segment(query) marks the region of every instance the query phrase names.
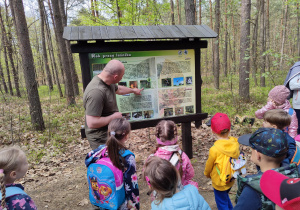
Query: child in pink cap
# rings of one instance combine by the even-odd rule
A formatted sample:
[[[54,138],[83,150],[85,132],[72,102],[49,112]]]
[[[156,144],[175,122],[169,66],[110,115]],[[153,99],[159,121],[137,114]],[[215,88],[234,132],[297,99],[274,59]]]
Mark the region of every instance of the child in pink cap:
[[[269,110],[276,109],[282,109],[291,115],[291,123],[286,130],[291,137],[294,138],[297,136],[298,123],[298,119],[297,118],[296,113],[291,107],[290,103],[287,99],[287,98],[290,94],[290,90],[286,87],[283,85],[278,85],[280,86],[276,86],[269,92],[268,97],[268,101],[266,105],[260,109],[255,112],[255,116],[259,119],[263,119],[264,114]]]
[[[198,190],[198,183],[191,180],[194,176],[194,169],[188,156],[181,149],[177,143],[178,136],[177,135],[177,126],[173,121],[169,120],[162,120],[157,124],[156,129],[157,146],[156,151],[154,155],[159,157],[170,161],[178,170],[181,177],[181,182],[183,186],[190,184],[195,186]]]

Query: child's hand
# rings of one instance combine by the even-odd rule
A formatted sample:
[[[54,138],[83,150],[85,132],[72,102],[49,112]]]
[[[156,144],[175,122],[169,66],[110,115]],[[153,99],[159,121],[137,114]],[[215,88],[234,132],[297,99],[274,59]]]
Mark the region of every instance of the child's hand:
[[[271,102],[274,108],[275,107],[277,106],[276,102],[272,100],[272,99],[268,97],[268,102]]]

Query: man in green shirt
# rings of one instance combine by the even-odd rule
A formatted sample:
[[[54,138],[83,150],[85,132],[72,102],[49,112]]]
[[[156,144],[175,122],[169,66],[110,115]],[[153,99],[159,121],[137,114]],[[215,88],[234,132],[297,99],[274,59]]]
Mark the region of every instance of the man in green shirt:
[[[116,98],[116,94],[121,95],[133,93],[140,96],[143,89],[139,89],[135,88],[133,89],[120,85],[116,85],[122,78],[125,72],[125,68],[123,64],[118,60],[110,60],[106,65],[101,73],[94,77],[91,81],[87,86],[84,93],[83,99],[83,103],[85,110],[85,129],[86,135],[92,149],[96,149],[100,145],[105,144],[107,137],[107,127],[110,122],[114,119],[122,117],[122,113],[118,110]]]

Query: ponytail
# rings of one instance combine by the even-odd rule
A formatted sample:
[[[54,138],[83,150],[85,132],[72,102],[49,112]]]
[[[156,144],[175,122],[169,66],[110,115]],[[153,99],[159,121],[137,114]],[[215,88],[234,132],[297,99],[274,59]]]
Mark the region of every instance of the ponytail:
[[[108,139],[106,143],[107,147],[108,155],[114,166],[123,171],[124,170],[125,160],[121,155],[124,150],[126,150],[126,148],[121,142],[129,133],[131,129],[130,123],[125,119],[123,118],[119,118],[111,121],[108,126]]]
[[[5,209],[6,207],[6,200],[5,202],[6,196],[6,191],[4,179],[4,173],[3,169],[0,169],[1,170],[3,171],[0,173],[0,184],[2,196],[1,205],[2,209]]]
[[[125,160],[124,159],[119,153],[120,149],[125,149],[125,147],[118,141],[114,135],[110,135],[107,141],[106,146],[107,144],[108,155],[114,166],[121,170],[125,169],[124,168],[124,164]]]
[[[179,159],[179,162],[180,166],[178,171],[179,171],[180,178],[182,178],[183,173],[182,164],[183,166],[182,161],[182,156],[181,155],[177,150],[176,153]]]

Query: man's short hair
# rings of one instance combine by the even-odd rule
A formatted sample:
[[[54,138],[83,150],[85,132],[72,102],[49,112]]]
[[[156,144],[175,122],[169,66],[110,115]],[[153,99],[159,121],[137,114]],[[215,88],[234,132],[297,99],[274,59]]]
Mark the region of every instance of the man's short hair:
[[[263,119],[269,123],[277,126],[277,128],[282,130],[283,129],[287,126],[289,126],[291,122],[291,117],[287,112],[282,109],[273,109],[268,111],[264,114],[264,115]]]

